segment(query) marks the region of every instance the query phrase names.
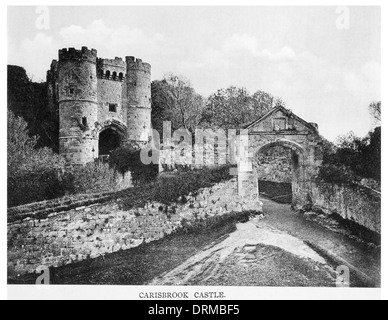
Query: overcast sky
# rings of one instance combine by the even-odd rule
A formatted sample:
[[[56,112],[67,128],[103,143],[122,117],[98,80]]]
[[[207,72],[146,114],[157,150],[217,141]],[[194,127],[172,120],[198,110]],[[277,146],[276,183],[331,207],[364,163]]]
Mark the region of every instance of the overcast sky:
[[[288,108],[307,121],[319,123],[321,134],[331,140],[352,130],[358,135],[363,136],[373,127],[367,108],[370,102],[381,99],[380,94],[380,9],[376,7],[350,7],[349,29],[338,28],[338,21],[342,21],[344,11],[334,7],[50,7],[48,29],[43,29],[35,7],[8,7],[8,63],[23,66],[34,80],[45,80],[45,74],[53,58],[57,59],[59,48],[87,46],[98,50],[98,56],[102,58],[126,57],[130,54],[152,64],[152,79],[161,79],[166,72],[182,74],[189,78],[197,91],[206,96],[218,89],[232,85],[245,87],[252,93],[258,90],[266,91],[285,100]]]

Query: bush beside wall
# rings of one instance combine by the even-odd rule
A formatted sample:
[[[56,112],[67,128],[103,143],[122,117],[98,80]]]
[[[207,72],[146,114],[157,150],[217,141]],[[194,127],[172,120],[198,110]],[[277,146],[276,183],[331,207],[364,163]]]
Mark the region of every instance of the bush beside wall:
[[[64,180],[68,193],[73,194],[85,194],[102,192],[115,191],[117,190],[118,172],[110,167],[108,163],[95,162],[97,163],[89,163],[82,167],[76,167],[67,172],[66,177]]]
[[[12,207],[30,203],[44,200],[57,198],[63,196],[65,192],[63,186],[60,181],[59,177],[61,173],[54,169],[47,171],[37,171],[33,172],[23,171],[8,173],[8,206]]]

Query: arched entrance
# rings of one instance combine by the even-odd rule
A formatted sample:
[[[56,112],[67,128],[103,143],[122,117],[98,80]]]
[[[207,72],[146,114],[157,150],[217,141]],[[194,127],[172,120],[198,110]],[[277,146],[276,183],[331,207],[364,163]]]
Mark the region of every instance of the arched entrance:
[[[113,151],[121,146],[121,138],[119,133],[111,128],[107,128],[100,133],[99,138],[99,155],[100,157],[105,156],[109,156],[111,153]]]
[[[318,172],[319,168],[322,163],[322,154],[321,150],[322,140],[318,130],[318,124],[307,122],[296,115],[292,111],[287,109],[282,106],[277,106],[271,110],[265,115],[259,119],[243,127],[249,138],[249,156],[253,165],[255,162],[255,155],[276,146],[281,146],[291,150],[290,154],[292,171],[292,203],[295,208],[302,207],[309,203],[309,186]]]
[[[259,181],[259,193],[263,195],[266,193],[270,198],[273,197],[283,203],[290,203],[295,199],[298,183],[304,180],[304,168],[307,156],[306,152],[302,146],[295,142],[287,140],[278,140],[276,141],[267,143],[260,147],[255,154],[253,164],[255,168],[256,172],[260,172],[262,164],[259,160],[261,155],[265,154],[272,149],[283,149],[284,153],[288,158],[286,163],[282,163],[274,168],[273,169],[274,171],[279,170],[291,170],[291,181],[283,182],[271,180],[270,177],[267,182]]]
[[[98,123],[97,127],[98,131],[98,158],[103,161],[107,160],[112,152],[116,149],[124,145],[127,133],[127,128],[125,124],[118,120],[114,119],[109,119],[104,122]]]

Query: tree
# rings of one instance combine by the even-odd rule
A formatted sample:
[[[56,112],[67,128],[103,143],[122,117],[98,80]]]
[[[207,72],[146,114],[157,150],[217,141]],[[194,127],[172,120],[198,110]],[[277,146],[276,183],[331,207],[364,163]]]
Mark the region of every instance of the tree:
[[[378,127],[373,130],[375,131],[370,132],[368,138],[369,142],[364,154],[365,161],[368,165],[368,175],[372,178],[377,180],[381,180],[381,127]]]
[[[356,137],[353,132],[339,138],[337,144],[336,148],[331,150],[325,154],[323,165],[320,172],[320,177],[329,182],[354,182],[359,181],[363,178],[372,178],[376,180],[381,180],[381,127],[377,127],[374,131],[372,131],[364,138]]]
[[[8,155],[18,151],[31,150],[34,148],[37,142],[38,138],[37,136],[30,137],[29,135],[28,126],[27,122],[22,118],[17,116],[11,111],[7,111],[8,127],[7,143],[8,149]]]
[[[232,86],[226,89],[220,89],[209,97],[207,101],[206,109],[203,116],[203,124],[205,127],[229,129],[235,129],[240,128],[245,124],[247,124],[259,118],[269,111],[273,107],[274,99],[271,95],[262,91],[258,91],[251,96],[245,88],[239,88]]]
[[[188,130],[194,133],[201,120],[203,110],[205,106],[204,98],[195,91],[189,80],[182,76],[175,75],[171,73],[166,75],[162,81],[152,81],[152,116],[153,126],[158,132],[162,132],[163,128],[163,121],[171,121],[172,125],[172,130],[183,128]]]
[[[47,95],[47,84],[33,82],[27,75],[26,70],[21,67],[8,65],[7,86],[7,95],[8,109],[12,111],[15,115],[23,118],[27,123],[30,134],[39,137],[34,148],[49,147],[58,153],[59,147],[59,118],[57,110],[50,110]]]
[[[377,102],[375,102],[371,103],[369,107],[369,111],[373,118],[375,119],[376,123],[380,123],[381,121],[381,101]]]
[[[16,172],[29,171],[47,170],[49,171],[56,168],[62,168],[64,165],[64,159],[60,156],[56,154],[50,149],[46,147],[38,149],[35,148],[39,139],[39,136],[30,136],[27,122],[22,118],[15,115],[12,111],[7,111],[8,124],[7,147],[8,173]]]
[[[39,137],[35,136],[30,137],[27,123],[23,118],[15,116],[12,111],[8,111],[7,115],[8,119],[7,170],[8,205],[13,206],[57,197],[63,195],[63,191],[60,184],[59,174],[63,171],[65,164],[64,159],[47,147],[39,149],[35,149]]]

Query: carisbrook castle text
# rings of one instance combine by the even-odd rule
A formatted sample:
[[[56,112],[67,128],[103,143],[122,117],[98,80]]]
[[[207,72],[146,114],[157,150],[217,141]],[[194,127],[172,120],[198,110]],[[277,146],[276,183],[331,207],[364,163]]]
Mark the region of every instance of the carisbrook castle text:
[[[56,112],[59,118],[60,154],[64,156],[70,164],[85,164],[97,158],[107,156],[113,150],[120,146],[129,145],[139,148],[148,143],[151,132],[151,65],[131,56],[126,56],[125,61],[121,58],[107,59],[98,58],[96,50],[83,47],[80,51],[73,48],[59,50],[59,59],[52,62],[51,67],[47,74],[48,92],[50,108]]]

